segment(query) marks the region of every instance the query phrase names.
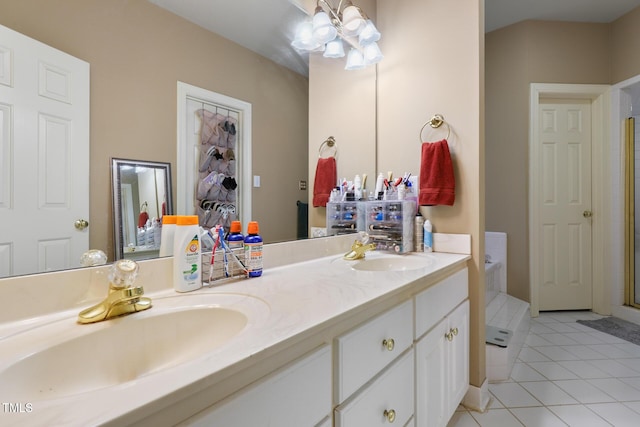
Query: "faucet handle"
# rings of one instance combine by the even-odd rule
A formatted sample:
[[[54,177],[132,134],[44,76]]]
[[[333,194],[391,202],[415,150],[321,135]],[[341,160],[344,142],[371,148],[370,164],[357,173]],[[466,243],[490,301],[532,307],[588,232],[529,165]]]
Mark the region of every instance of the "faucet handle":
[[[121,259],[114,263],[111,268],[109,275],[109,280],[114,287],[122,288],[123,287],[131,287],[134,283],[138,273],[139,267],[135,261],[126,259]]]
[[[87,251],[81,256],[80,263],[81,267],[87,267],[94,266],[103,265],[107,263],[107,257],[105,253],[101,250],[96,249],[92,249]]]
[[[362,245],[364,245],[368,244],[370,240],[370,236],[367,232],[363,231],[359,231],[358,234],[358,238],[356,238],[356,242],[358,242]]]

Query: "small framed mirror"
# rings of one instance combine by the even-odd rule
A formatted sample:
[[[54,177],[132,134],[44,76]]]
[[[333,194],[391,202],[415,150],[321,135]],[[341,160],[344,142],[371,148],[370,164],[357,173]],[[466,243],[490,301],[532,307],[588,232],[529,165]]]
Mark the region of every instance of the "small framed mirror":
[[[113,208],[114,224],[114,243],[115,261],[124,258],[138,260],[154,258],[159,256],[162,216],[172,214],[172,204],[171,167],[170,163],[112,158],[111,163]]]

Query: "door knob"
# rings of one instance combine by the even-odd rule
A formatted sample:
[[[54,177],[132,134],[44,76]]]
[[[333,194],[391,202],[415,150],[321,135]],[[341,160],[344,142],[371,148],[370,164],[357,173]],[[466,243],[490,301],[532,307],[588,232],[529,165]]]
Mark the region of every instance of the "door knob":
[[[82,230],[86,229],[89,225],[88,221],[87,221],[83,219],[79,219],[74,222],[74,227],[78,230]]]
[[[388,410],[385,409],[383,413],[384,417],[386,418],[389,423],[393,423],[395,421],[396,417],[396,413],[394,409]]]
[[[593,215],[592,211],[586,210],[583,213],[583,217],[587,218],[591,218]]]

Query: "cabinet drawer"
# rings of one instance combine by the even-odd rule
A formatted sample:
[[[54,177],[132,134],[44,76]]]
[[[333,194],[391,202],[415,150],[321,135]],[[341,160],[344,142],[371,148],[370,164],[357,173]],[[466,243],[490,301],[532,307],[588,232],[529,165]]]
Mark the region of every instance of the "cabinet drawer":
[[[434,326],[459,304],[468,297],[468,271],[466,268],[457,272],[417,295],[415,299],[416,305],[416,323],[415,327],[416,339],[420,337]]]
[[[411,345],[413,340],[413,323],[412,302],[409,300],[369,321],[337,339],[337,363],[336,378],[338,402],[341,402],[362,386]]]
[[[414,409],[414,370],[413,349],[397,361],[369,386],[356,395],[344,405],[338,407],[335,412],[335,427],[388,427],[391,421],[390,416],[396,417],[393,421],[394,425],[403,426],[412,418]]]
[[[325,346],[320,349],[292,363],[232,396],[217,404],[201,412],[179,425],[186,426],[203,426],[230,427],[245,426],[260,427],[273,426],[292,427],[325,425],[327,415],[331,414],[331,347]]]

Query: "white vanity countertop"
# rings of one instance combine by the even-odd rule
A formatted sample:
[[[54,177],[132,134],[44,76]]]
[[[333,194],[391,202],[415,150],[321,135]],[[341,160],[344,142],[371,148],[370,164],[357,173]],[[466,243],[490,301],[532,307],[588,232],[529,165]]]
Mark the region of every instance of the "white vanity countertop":
[[[226,345],[195,359],[119,385],[63,398],[15,402],[24,404],[31,403],[30,413],[12,414],[0,413],[0,424],[25,426],[38,425],[99,425],[114,420],[136,409],[136,418],[146,411],[151,414],[172,402],[176,402],[225,378],[232,367],[250,358],[257,363],[260,359],[295,344],[296,340],[301,339],[335,323],[375,302],[406,290],[417,280],[465,263],[471,256],[462,254],[433,253],[411,255],[425,258],[425,268],[402,271],[355,271],[338,255],[267,269],[260,278],[242,279],[184,294],[177,294],[171,288],[146,295],[152,298],[183,296],[196,301],[204,294],[235,294],[248,299],[259,299],[265,303],[256,305],[258,312],[254,321]],[[76,324],[78,309],[52,315],[59,325],[68,329],[93,327]],[[48,316],[44,316],[29,327],[46,322]],[[147,312],[132,314],[136,317],[153,311],[153,307]],[[215,328],[217,325],[202,325],[202,328]],[[2,396],[3,403],[7,396]]]

